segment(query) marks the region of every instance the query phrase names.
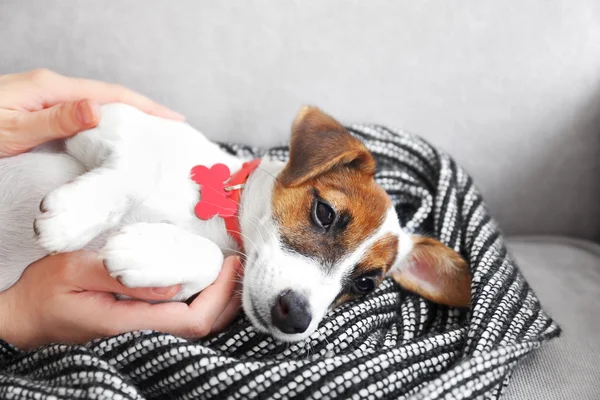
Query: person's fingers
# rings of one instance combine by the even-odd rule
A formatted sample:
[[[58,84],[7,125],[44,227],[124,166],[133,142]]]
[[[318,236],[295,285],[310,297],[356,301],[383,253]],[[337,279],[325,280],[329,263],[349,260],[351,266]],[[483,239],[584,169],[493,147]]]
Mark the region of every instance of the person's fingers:
[[[239,313],[241,309],[241,293],[238,291],[239,284],[234,290],[233,294],[230,299],[227,305],[214,323],[211,329],[211,333],[218,333],[222,331],[226,328],[235,320]]]
[[[23,112],[11,110],[0,110],[0,135],[4,131],[3,139],[0,143],[0,157],[13,155],[28,151],[33,148],[50,140],[66,138],[74,135],[83,130],[95,127],[100,119],[100,109],[98,103],[88,100],[81,100],[76,102],[62,103],[49,108],[30,112]]]
[[[239,262],[236,266],[236,276],[234,289],[227,305],[214,323],[211,329],[211,333],[217,333],[222,331],[230,325],[235,320],[242,308],[242,296],[243,274],[243,265]]]
[[[85,326],[90,326],[92,330],[104,335],[113,335],[136,330],[153,330],[177,335],[181,335],[185,331],[187,322],[186,320],[189,316],[189,308],[184,302],[172,302],[152,304],[144,301],[136,300],[118,300],[110,298],[99,292],[83,291],[76,296],[81,299],[78,304],[93,304],[93,306],[86,307],[88,311],[81,315],[80,319]],[[78,313],[76,310],[73,314]]]
[[[241,267],[238,257],[228,257],[224,262],[222,270],[214,283],[202,291],[189,307],[184,302],[175,302],[155,304],[129,300],[122,300],[111,303],[110,307],[102,309],[97,306],[93,320],[99,321],[110,321],[110,327],[102,325],[98,329],[110,329],[111,333],[125,332],[132,330],[148,329],[165,332],[184,337],[193,338],[209,335],[215,322],[229,303],[235,283],[236,274]],[[88,296],[85,292],[81,295]]]
[[[81,100],[76,102],[62,103],[40,111],[24,113],[20,112],[15,112],[16,121],[14,129],[17,130],[15,140],[22,141],[30,148],[34,147],[49,140],[58,139],[69,137],[83,130],[95,127],[98,123],[100,119],[100,109],[98,103],[88,100]]]
[[[47,69],[36,69],[28,72],[0,76],[0,90],[4,84],[4,89],[7,94],[0,99],[0,107],[9,110],[34,112],[61,104],[74,102],[84,99],[90,99],[102,104],[117,102],[126,103],[144,112],[161,117],[181,121],[186,120],[184,116],[148,98],[121,85],[81,78],[68,77]]]
[[[83,291],[105,292],[125,295],[135,299],[155,301],[160,300],[167,300],[173,297],[180,289],[180,285],[175,285],[163,287],[141,288],[130,288],[125,286],[110,276],[104,265],[103,261],[97,253],[85,251],[77,251],[79,252],[66,253],[63,268],[70,284]]]
[[[190,305],[191,317],[192,325],[180,335],[190,337],[201,337],[220,330],[234,318],[239,306],[234,299],[236,296],[235,290],[237,286],[237,279],[241,275],[242,265],[239,257],[232,256],[225,259],[223,266],[220,273],[215,282],[201,292]],[[219,322],[217,327],[214,325]]]
[[[174,120],[185,120],[184,116],[166,107],[151,100],[147,97],[131,90],[121,85],[86,79],[80,78],[74,78],[59,76],[58,78],[62,84],[53,86],[54,93],[51,102],[59,103],[76,100],[82,98],[92,99],[102,104],[116,102],[128,104],[146,113]]]
[[[227,305],[236,285],[236,281],[242,268],[239,257],[231,256],[224,260],[223,266],[215,282],[203,290],[198,296],[190,305],[190,309],[195,313],[207,320],[215,322]]]

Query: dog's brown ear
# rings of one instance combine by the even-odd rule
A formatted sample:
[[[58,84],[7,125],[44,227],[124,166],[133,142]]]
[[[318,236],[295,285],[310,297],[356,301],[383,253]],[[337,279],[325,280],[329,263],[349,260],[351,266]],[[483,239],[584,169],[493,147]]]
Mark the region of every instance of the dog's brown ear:
[[[278,177],[280,182],[285,186],[298,186],[310,179],[315,177],[335,168],[343,167],[352,168],[370,176],[375,174],[375,161],[370,153],[360,140],[349,134],[340,123],[316,107],[305,106],[299,112],[293,124],[290,145],[290,156],[289,161]]]
[[[407,256],[392,267],[389,273],[400,286],[436,303],[456,307],[468,307],[471,302],[471,279],[467,263],[454,251],[437,240],[420,236],[412,235],[413,248]]]

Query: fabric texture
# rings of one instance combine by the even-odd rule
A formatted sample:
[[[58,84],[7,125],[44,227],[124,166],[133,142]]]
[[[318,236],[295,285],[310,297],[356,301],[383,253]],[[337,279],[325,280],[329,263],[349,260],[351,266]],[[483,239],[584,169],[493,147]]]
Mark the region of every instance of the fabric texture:
[[[564,329],[561,337],[538,350],[517,367],[505,394],[505,400],[561,400],[565,399],[596,400],[600,399],[600,314],[598,310],[600,306],[600,245],[590,242],[559,237],[539,236],[541,237],[512,237],[507,240],[508,249],[517,261],[521,270],[547,311]]]
[[[364,398],[457,399],[498,398],[502,393],[516,364],[545,341],[558,335],[561,329],[545,312],[508,253],[501,233],[469,176],[448,156],[414,135],[377,126],[355,126],[348,127],[372,151],[378,162],[377,180],[390,194],[403,225],[408,231],[433,235],[462,254],[469,262],[473,276],[471,309],[467,311],[435,305],[402,290],[389,279],[370,295],[332,310],[311,337],[301,343],[285,344],[257,332],[243,316],[226,332],[212,338],[192,342],[158,332],[135,332],[95,341],[84,346],[51,345],[30,353],[24,353],[5,344],[0,349],[0,397],[8,397],[10,392],[18,398],[117,398],[129,399],[200,398]],[[285,160],[289,154],[285,147],[262,150],[234,144],[223,144],[224,148],[247,160],[265,154]]]

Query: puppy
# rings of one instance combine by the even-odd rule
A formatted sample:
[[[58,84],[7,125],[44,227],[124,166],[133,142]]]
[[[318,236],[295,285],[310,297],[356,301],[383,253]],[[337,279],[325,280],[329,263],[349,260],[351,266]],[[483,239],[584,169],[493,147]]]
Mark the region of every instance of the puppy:
[[[404,233],[388,194],[374,181],[375,161],[367,148],[338,122],[315,107],[303,107],[292,124],[289,161],[285,163],[266,157],[247,163],[227,153],[188,124],[148,115],[124,104],[103,105],[100,125],[66,140],[61,148],[42,147],[26,154],[0,160],[0,290],[5,290],[16,282],[27,265],[49,253],[88,249],[99,250],[109,273],[127,287],[152,287],[182,284],[173,301],[184,301],[213,283],[219,272],[225,255],[243,253],[245,261],[243,284],[243,309],[255,327],[283,341],[303,340],[315,330],[328,309],[373,291],[385,276],[390,276],[403,287],[433,301],[452,306],[469,306],[471,281],[466,263],[458,254],[434,239]]]

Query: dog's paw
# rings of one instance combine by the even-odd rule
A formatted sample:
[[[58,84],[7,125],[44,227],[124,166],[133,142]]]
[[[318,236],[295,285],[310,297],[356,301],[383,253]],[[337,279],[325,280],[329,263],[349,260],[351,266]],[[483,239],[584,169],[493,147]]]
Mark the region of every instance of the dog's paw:
[[[162,287],[181,284],[181,289],[170,301],[182,301],[201,291],[212,283],[218,277],[223,261],[223,254],[220,248],[213,242],[203,237],[192,234],[174,225],[162,223],[138,223],[125,227],[115,234],[109,237],[102,252],[104,263],[110,275],[118,280],[124,285],[131,288],[142,287]]]
[[[49,252],[59,252],[72,251],[80,249],[105,230],[117,224],[122,216],[123,203],[115,193],[108,193],[100,188],[93,188],[76,180],[60,187],[47,195],[40,204],[41,213],[34,222],[33,230],[39,245]]]

